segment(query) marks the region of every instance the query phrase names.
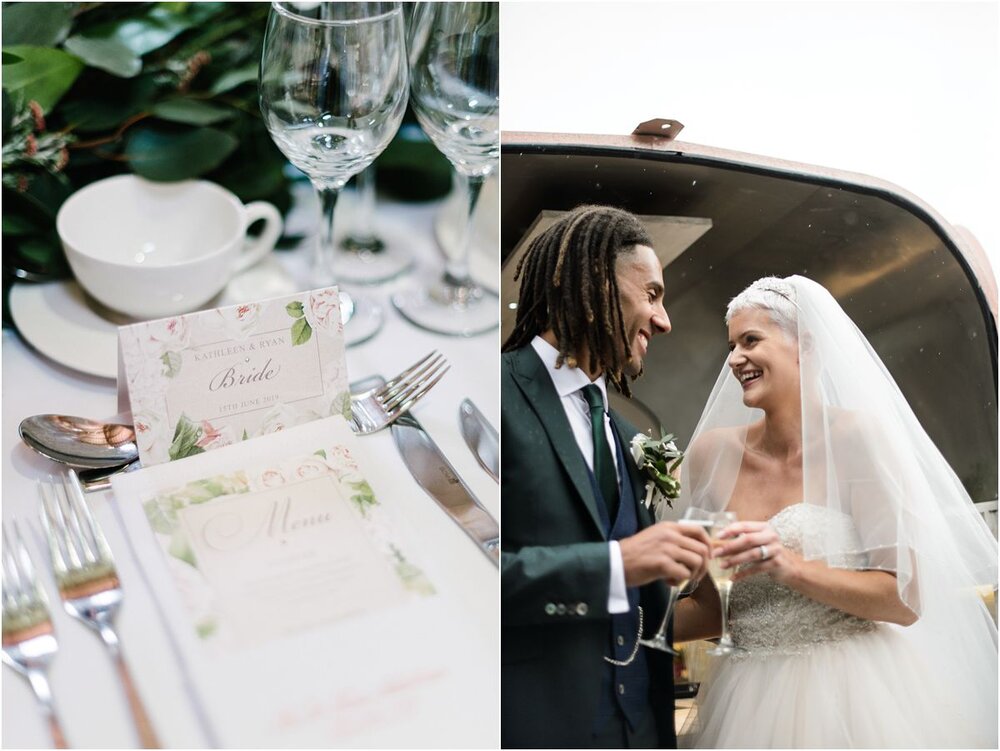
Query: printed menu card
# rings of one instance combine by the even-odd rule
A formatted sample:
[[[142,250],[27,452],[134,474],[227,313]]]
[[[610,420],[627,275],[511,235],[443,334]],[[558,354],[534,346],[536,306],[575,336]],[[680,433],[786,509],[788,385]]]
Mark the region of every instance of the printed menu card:
[[[334,414],[350,417],[350,402],[338,289],[333,287],[119,327],[119,409],[132,412],[142,466],[176,460]]]
[[[191,693],[192,711],[202,718],[207,743],[228,747],[315,747],[391,745],[476,745],[494,732],[497,699],[494,682],[482,680],[495,660],[495,640],[472,626],[463,602],[425,568],[426,555],[406,525],[405,504],[413,503],[412,482],[393,454],[391,463],[374,448],[388,445],[377,438],[357,438],[340,416],[333,416],[114,479],[114,506],[149,594],[153,596]]]

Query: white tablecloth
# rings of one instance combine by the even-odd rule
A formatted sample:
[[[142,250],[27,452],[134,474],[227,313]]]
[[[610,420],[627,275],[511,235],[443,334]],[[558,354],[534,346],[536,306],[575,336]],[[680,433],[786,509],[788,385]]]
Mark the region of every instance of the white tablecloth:
[[[116,387],[113,381],[78,374],[33,351],[14,331],[5,330],[2,347],[3,408],[2,421],[2,515],[5,520],[15,517],[31,526],[29,543],[49,597],[60,650],[50,670],[52,689],[70,745],[78,747],[134,747],[138,743],[123,694],[107,654],[95,633],[72,619],[60,608],[40,531],[35,480],[56,469],[55,464],[35,454],[19,441],[16,427],[23,418],[36,413],[59,413],[104,419],[117,413]],[[434,237],[433,223],[443,204],[380,204],[378,219],[386,234],[411,244],[416,270],[386,285],[347,288],[373,295],[383,303],[387,324],[374,339],[346,351],[351,380],[376,373],[389,377],[435,348],[446,356],[453,367],[440,383],[413,411],[467,484],[490,511],[499,519],[499,486],[478,465],[459,433],[458,410],[462,398],[470,397],[495,427],[499,425],[498,331],[470,338],[440,336],[412,326],[392,308],[388,295],[413,283],[438,277],[444,261]],[[420,529],[423,547],[433,552],[434,572],[465,599],[475,616],[464,627],[482,629],[499,645],[499,579],[497,569],[426,495],[414,495],[411,522]],[[52,743],[27,682],[4,666],[2,686],[3,747],[50,747]],[[149,652],[163,649],[163,634],[145,597],[127,595],[119,621],[125,658],[140,668]],[[109,492],[88,496],[105,529],[121,569],[133,566],[109,505]],[[308,289],[309,247],[277,255],[301,289]],[[163,739],[186,745],[200,745],[195,719],[181,712],[170,715],[181,726],[162,732]],[[481,686],[469,686],[498,708],[498,663],[492,659],[481,666]],[[311,195],[289,219],[291,229],[306,230],[313,221]],[[486,732],[484,745],[498,746],[498,721]],[[392,441],[386,434],[371,437],[392,452]],[[345,224],[344,211],[338,210],[338,223]]]

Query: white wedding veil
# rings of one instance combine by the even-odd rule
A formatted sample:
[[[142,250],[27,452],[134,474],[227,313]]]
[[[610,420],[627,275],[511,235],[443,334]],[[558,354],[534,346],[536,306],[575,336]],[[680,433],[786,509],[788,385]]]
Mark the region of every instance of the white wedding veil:
[[[986,743],[997,744],[997,629],[979,594],[997,586],[997,543],[957,476],[925,432],[902,393],[870,344],[826,289],[807,278],[761,279],[733,304],[765,309],[798,343],[802,437],[803,497],[787,500],[827,508],[830,515],[849,517],[857,533],[851,540],[842,535],[807,534],[802,541],[804,558],[838,566],[891,571],[896,577],[900,598],[918,617],[916,624],[898,630],[920,643],[918,652],[934,663],[941,684],[924,687],[899,686],[899,691],[934,691],[972,727],[984,728]],[[720,511],[728,505],[739,474],[748,427],[763,418],[763,411],[744,407],[742,388],[725,362],[693,437],[682,470],[679,511],[690,505]]]

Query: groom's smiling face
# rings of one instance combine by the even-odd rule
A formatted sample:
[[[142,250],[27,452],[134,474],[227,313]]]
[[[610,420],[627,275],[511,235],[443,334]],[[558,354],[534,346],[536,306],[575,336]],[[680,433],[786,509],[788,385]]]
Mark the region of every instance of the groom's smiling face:
[[[626,375],[637,376],[642,372],[643,360],[647,353],[650,339],[656,334],[669,332],[672,327],[664,307],[664,290],[662,269],[654,251],[646,245],[638,245],[630,252],[619,254],[616,264],[616,273],[624,324],[631,355],[625,368]]]

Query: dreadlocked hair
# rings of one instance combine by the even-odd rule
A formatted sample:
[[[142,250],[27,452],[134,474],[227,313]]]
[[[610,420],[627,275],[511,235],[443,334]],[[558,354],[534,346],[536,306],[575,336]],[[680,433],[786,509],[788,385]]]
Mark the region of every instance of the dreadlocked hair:
[[[552,328],[559,353],[555,366],[577,366],[577,354],[585,351],[589,357],[588,370],[603,372],[610,383],[627,398],[632,395],[624,369],[631,355],[620,302],[616,266],[619,255],[632,253],[636,245],[652,245],[651,239],[639,219],[629,212],[608,206],[581,205],[531,241],[518,265],[513,279],[521,281],[515,326],[501,349],[507,351],[526,346],[534,336]]]

